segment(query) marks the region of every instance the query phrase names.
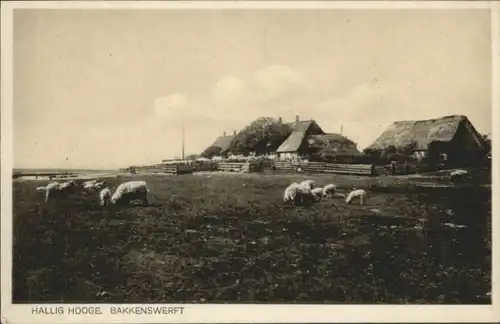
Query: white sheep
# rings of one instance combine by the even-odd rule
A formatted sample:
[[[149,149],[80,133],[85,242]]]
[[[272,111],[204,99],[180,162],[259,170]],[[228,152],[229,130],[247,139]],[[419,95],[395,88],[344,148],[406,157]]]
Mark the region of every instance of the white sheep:
[[[97,180],[92,180],[84,182],[83,184],[83,188],[89,190],[98,190],[104,187],[105,185],[105,181],[103,180],[99,181],[101,180],[95,179]]]
[[[105,188],[101,190],[99,194],[100,204],[101,206],[105,206],[111,198],[112,194],[111,190],[109,188]]]
[[[315,185],[315,182],[312,180],[305,180],[301,182],[300,185],[304,187],[309,188],[309,190],[310,190],[314,189]]]
[[[45,202],[47,202],[49,198],[50,197],[52,192],[56,192],[60,190],[59,189],[60,183],[58,182],[54,182],[47,184],[45,187]]]
[[[105,181],[102,181],[97,183],[94,185],[95,190],[96,189],[98,189],[105,188],[103,187],[107,184],[106,183]]]
[[[48,202],[49,197],[56,195],[61,196],[67,194],[73,190],[76,186],[76,182],[73,180],[70,181],[62,183],[56,182],[51,183],[46,186],[45,195],[45,202]]]
[[[461,169],[458,169],[453,171],[449,174],[452,176],[461,175],[465,175],[469,173],[465,170]]]
[[[41,192],[45,192],[46,190],[46,186],[38,186],[36,189],[36,191]]]
[[[465,178],[468,174],[468,172],[466,170],[458,169],[451,172],[450,171],[450,175],[451,179],[461,179]]]
[[[323,188],[313,188],[311,192],[314,196],[317,201],[321,200],[324,196],[325,194]]]
[[[95,190],[99,190],[105,187],[105,181],[95,182],[92,186],[91,185],[89,189]]]
[[[84,189],[88,189],[92,188],[97,181],[98,180],[89,180],[91,181],[87,181],[83,182],[83,187]]]
[[[293,204],[295,202],[300,194],[299,190],[300,184],[293,182],[295,183],[290,184],[285,190],[284,195],[284,202],[289,204]]]
[[[113,194],[110,200],[112,204],[117,204],[118,202],[122,202],[127,203],[133,200],[142,200],[143,204],[148,205],[148,194],[149,190],[146,181],[129,181],[119,185]]]
[[[303,203],[307,201],[314,201],[316,200],[315,196],[311,192],[310,188],[297,183],[293,183],[285,189],[284,200],[287,203]]]
[[[337,190],[337,188],[335,184],[329,184],[323,187],[324,195],[327,197],[333,197]]]
[[[363,205],[366,198],[367,193],[366,192],[364,189],[355,189],[349,193],[345,201],[348,205],[354,198],[359,198],[360,200],[360,205]]]

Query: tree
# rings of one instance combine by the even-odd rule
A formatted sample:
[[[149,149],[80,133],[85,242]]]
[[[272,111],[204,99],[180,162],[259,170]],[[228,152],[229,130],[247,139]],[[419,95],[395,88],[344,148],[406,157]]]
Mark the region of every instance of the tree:
[[[252,152],[256,152],[258,155],[275,151],[291,132],[292,130],[289,126],[276,119],[269,117],[260,117],[248,125],[233,138],[229,147],[228,151],[232,153],[247,155]]]
[[[210,146],[201,153],[201,156],[205,158],[209,158],[209,159],[213,157],[221,154],[221,148],[216,146]]]
[[[417,142],[414,140],[413,139],[410,143],[402,147],[398,148],[397,152],[407,157],[408,157],[412,155],[416,150],[417,146]]]

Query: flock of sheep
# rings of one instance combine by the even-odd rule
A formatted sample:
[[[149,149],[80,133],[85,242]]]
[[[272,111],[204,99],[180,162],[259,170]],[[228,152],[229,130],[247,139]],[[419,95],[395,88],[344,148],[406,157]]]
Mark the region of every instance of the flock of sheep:
[[[367,194],[364,189],[354,189],[345,197],[345,195],[337,192],[337,188],[335,184],[329,184],[323,187],[315,187],[315,182],[312,180],[304,180],[300,184],[295,182],[289,185],[285,190],[283,199],[286,204],[302,204],[306,202],[317,202],[324,198],[339,197],[345,198],[345,201],[348,204],[355,199],[359,199],[361,205],[363,205]]]
[[[92,180],[83,182],[72,180],[63,183],[55,182],[49,183],[48,185],[38,187],[37,191],[45,192],[45,202],[48,202],[49,198],[54,197],[60,197],[76,191],[80,189],[89,192],[98,191],[98,197],[100,205],[104,206],[109,203],[113,204],[129,202],[133,200],[141,200],[146,206],[148,203],[148,194],[149,190],[146,181],[129,181],[120,184],[112,194],[111,188],[105,187],[106,183],[104,180]]]
[[[80,181],[71,180],[63,183],[55,182],[49,183],[48,185],[38,187],[37,191],[45,192],[45,202],[48,202],[49,198],[57,196],[60,197],[79,190],[83,190],[89,192],[98,192],[99,205],[104,206],[109,204],[126,203],[135,200],[141,200],[144,205],[148,205],[148,189],[146,181],[128,181],[120,184],[113,193],[104,180],[90,180],[84,182]],[[346,197],[343,193],[338,193],[336,185],[330,184],[323,187],[316,187],[314,180],[306,180],[299,183],[294,182],[286,188],[283,196],[285,204],[302,204],[306,202],[316,202],[325,198],[340,197],[345,198],[345,202],[348,204],[355,199],[359,199],[361,205],[364,204],[367,194],[365,190],[361,189],[354,189]]]
[[[358,189],[354,188],[346,197],[344,194],[337,192],[337,187],[333,184],[329,184],[323,187],[316,187],[313,180],[304,180],[300,184],[295,182],[291,184],[285,189],[284,198],[285,203],[290,204],[297,204],[307,202],[316,202],[325,198],[338,197],[345,198],[345,202],[348,204],[355,199],[359,199],[360,204],[363,205],[366,199],[367,193],[364,189]],[[451,179],[457,180],[466,178],[469,175],[467,170],[458,169],[449,173]]]

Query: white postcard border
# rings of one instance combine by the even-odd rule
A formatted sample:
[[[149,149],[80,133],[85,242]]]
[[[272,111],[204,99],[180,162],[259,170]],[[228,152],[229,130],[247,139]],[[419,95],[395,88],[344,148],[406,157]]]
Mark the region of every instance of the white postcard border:
[[[249,322],[253,323],[344,322],[472,322],[496,322],[500,317],[498,289],[499,249],[493,248],[492,305],[480,306],[353,305],[275,305],[235,304],[231,305],[213,304],[174,304],[164,305],[104,304],[26,305],[12,304],[12,216],[13,122],[13,61],[12,34],[13,8],[110,9],[168,8],[173,9],[213,9],[217,8],[248,9],[275,9],[279,8],[298,9],[478,9],[491,9],[492,65],[492,107],[493,117],[492,137],[495,144],[500,134],[499,126],[500,120],[500,31],[500,4],[487,1],[442,1],[430,2],[420,1],[404,2],[382,1],[378,2],[362,1],[325,2],[321,1],[272,1],[268,2],[214,1],[157,2],[135,1],[70,1],[36,1],[31,2],[2,2],[1,23],[2,44],[1,49],[1,202],[1,309],[2,323],[196,323],[228,323]],[[169,307],[170,315],[111,315],[110,308],[119,306],[138,307],[150,306],[155,307]],[[102,315],[67,315],[68,307],[87,307],[91,306],[100,308]],[[39,306],[56,309],[63,306],[65,315],[32,315],[32,309]],[[492,225],[492,244],[495,248],[500,242],[498,238],[500,221],[493,216]],[[500,176],[498,162],[493,165],[492,187],[494,192],[498,192]],[[492,215],[498,215],[500,210],[499,200],[493,193]],[[494,162],[500,161],[500,147],[493,145],[492,152]],[[174,315],[173,307],[177,307]]]

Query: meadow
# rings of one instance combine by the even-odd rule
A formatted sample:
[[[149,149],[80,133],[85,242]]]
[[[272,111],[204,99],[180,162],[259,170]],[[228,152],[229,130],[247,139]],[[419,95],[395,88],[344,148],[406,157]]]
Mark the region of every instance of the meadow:
[[[146,179],[150,189],[150,206],[99,207],[96,193],[73,195],[70,199],[44,204],[42,193],[34,189],[44,181],[13,181],[13,303],[45,302],[100,303],[121,302],[252,303],[402,303],[489,304],[491,287],[491,192],[489,188],[474,186],[420,190],[398,177],[370,178],[335,175],[308,175],[206,174],[173,176],[152,175],[122,176],[107,179],[113,186],[130,179]],[[321,185],[335,182],[344,193],[353,188],[367,187],[370,195],[365,205],[346,205],[342,199],[330,199],[306,206],[287,206],[282,201],[283,189],[291,182],[311,178]]]

